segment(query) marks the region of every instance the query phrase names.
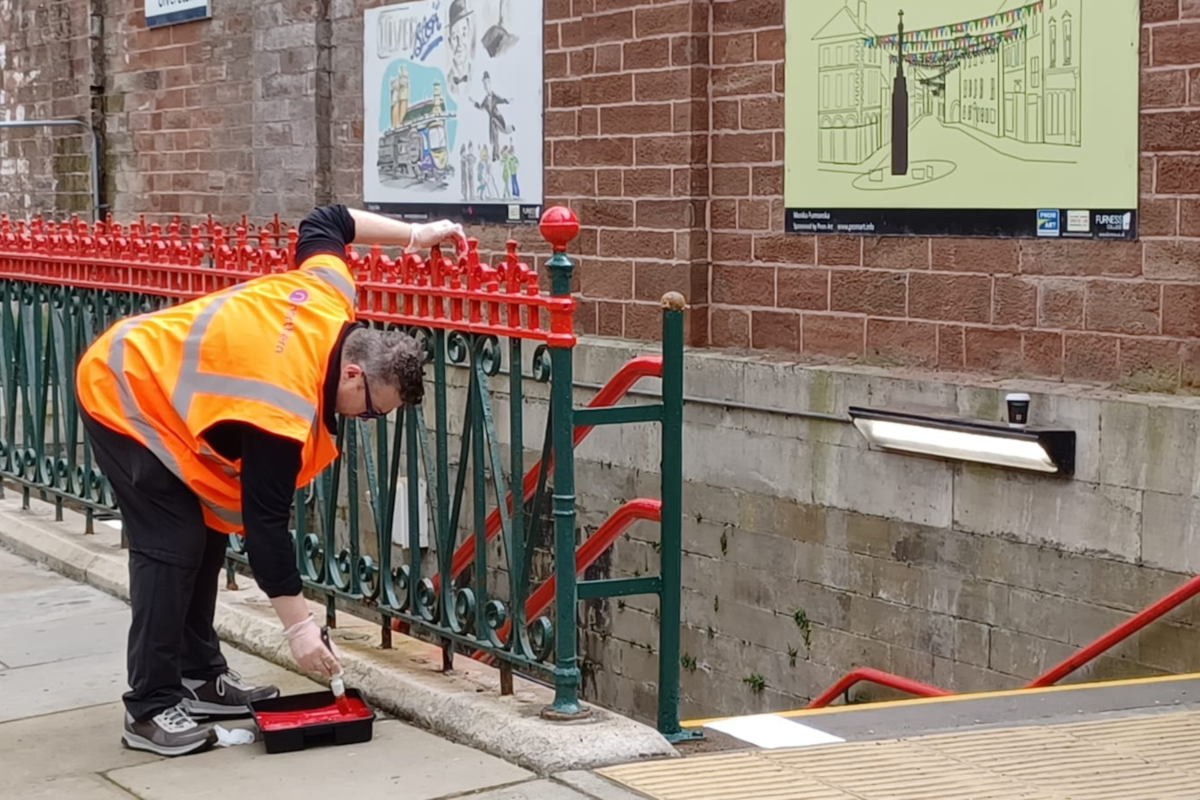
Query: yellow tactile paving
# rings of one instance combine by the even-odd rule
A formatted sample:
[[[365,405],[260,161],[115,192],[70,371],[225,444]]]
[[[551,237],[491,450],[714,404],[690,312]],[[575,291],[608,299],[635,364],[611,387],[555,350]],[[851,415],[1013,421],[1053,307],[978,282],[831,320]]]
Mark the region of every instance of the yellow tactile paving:
[[[1200,800],[1200,710],[1049,726],[951,733],[887,741],[838,744],[796,749],[706,756],[670,761],[625,765],[600,770],[601,775],[658,800],[974,800]]]

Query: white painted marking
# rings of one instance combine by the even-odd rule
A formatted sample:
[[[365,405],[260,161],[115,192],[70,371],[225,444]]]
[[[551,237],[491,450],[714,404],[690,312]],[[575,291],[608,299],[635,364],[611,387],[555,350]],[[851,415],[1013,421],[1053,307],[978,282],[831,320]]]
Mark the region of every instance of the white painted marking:
[[[734,737],[765,749],[790,748],[845,742],[844,739],[806,725],[772,714],[762,714],[728,719],[706,725],[705,727]]]

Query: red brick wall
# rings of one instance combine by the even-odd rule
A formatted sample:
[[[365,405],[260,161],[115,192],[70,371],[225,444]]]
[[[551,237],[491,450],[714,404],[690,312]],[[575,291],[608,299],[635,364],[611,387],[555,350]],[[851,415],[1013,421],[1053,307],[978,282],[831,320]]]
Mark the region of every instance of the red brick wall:
[[[714,78],[712,343],[721,347],[783,348],[814,357],[854,357],[913,366],[1102,381],[1130,378],[1157,387],[1194,386],[1200,379],[1200,241],[1200,50],[1200,1],[1146,0],[1142,1],[1141,241],[1133,243],[780,236],[781,74],[776,70],[774,87],[766,77],[780,53],[751,52],[748,39],[779,35],[782,0],[714,3],[714,72],[725,64],[738,64],[737,88],[721,96],[721,83]],[[715,25],[725,4],[743,9],[750,29],[723,34]]]
[[[657,338],[662,322],[658,302],[666,291],[681,290],[693,305],[688,318],[688,340],[694,344],[707,344],[710,150],[710,3],[698,0],[650,3],[624,0],[546,0],[546,202],[566,202],[576,209],[585,228],[576,251],[580,254],[581,327],[588,332],[633,338]]]
[[[665,287],[683,290],[694,305],[690,339],[694,344],[798,352],[810,359],[856,359],[878,364],[1095,381],[1128,380],[1152,388],[1192,387],[1200,375],[1200,180],[1200,4],[1192,0],[1144,0],[1141,241],[1136,243],[791,236],[782,234],[784,0],[548,0],[546,35],[547,202],[566,201],[578,209],[585,227],[580,244],[583,326],[604,335],[654,338],[653,302]]]
[[[90,37],[88,3],[84,0],[0,0],[0,121],[43,120],[69,118],[91,119],[91,86],[95,77],[92,41]],[[22,214],[38,211],[87,213],[92,205],[89,146],[79,128],[0,129],[0,211]]]
[[[1143,0],[1141,241],[1135,243],[784,236],[783,232],[783,0],[545,0],[545,178],[547,204],[566,203],[577,209],[584,226],[576,245],[581,331],[611,336],[657,338],[657,300],[666,290],[681,290],[691,302],[687,335],[692,345],[781,350],[812,359],[854,359],[876,364],[1136,384],[1161,390],[1200,384],[1200,0]],[[362,11],[386,0],[223,0],[211,21],[146,31],[138,0],[107,2],[100,67],[86,68],[86,8],[76,0],[0,0],[0,18],[9,7],[19,23],[3,35],[5,110],[17,99],[26,115],[87,113],[89,81],[103,87],[100,120],[106,129],[109,200],[116,214],[282,214],[293,222],[317,202],[361,203]],[[531,254],[545,252],[534,228],[497,226],[472,230],[491,254],[511,235]],[[0,187],[0,210],[14,210],[15,200]],[[79,164],[60,159],[60,171]]]
[[[1200,123],[1200,3],[1195,0],[1143,0],[1141,242],[1133,243],[781,236],[782,48],[763,46],[781,36],[783,0],[717,0],[713,3],[712,260],[710,339],[715,347],[784,348],[814,358],[856,358],[889,364],[1094,381],[1130,380],[1154,388],[1192,387],[1200,383]]]
[[[316,0],[230,0],[214,5],[213,19],[151,30],[145,28],[143,0],[109,0],[105,21],[105,114],[110,197],[114,215],[124,219],[133,214],[193,216],[210,213],[227,220],[246,214],[259,218],[275,214],[297,221],[328,188],[318,133],[322,124],[318,76],[320,27],[324,12]]]

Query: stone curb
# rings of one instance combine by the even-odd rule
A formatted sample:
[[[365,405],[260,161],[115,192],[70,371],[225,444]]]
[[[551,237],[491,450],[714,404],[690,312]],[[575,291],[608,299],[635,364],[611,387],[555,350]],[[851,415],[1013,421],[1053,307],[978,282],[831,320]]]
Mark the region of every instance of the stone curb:
[[[498,672],[458,655],[452,676],[440,672],[440,649],[409,637],[393,634],[393,650],[383,650],[377,646],[379,626],[338,611],[339,628],[332,633],[341,652],[347,685],[358,689],[376,708],[462,744],[469,745],[545,776],[572,770],[585,770],[646,759],[680,757],[677,751],[653,728],[593,705],[588,720],[572,723],[553,723],[541,719],[537,712],[553,698],[552,690],[516,677],[514,696],[500,697]],[[0,500],[0,544],[65,575],[128,601],[127,556],[117,545],[117,534],[84,536],[84,516],[64,511],[64,522],[54,522],[50,504],[38,503],[25,512],[14,499]],[[278,665],[296,670],[265,595],[244,585],[238,592],[221,591],[215,625],[222,639]]]

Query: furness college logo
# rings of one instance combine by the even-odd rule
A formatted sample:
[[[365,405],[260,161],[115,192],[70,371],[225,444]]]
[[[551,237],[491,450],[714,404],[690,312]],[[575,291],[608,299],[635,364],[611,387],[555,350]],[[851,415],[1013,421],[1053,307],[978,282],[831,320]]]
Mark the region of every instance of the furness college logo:
[[[297,289],[289,295],[288,299],[291,304],[285,315],[280,336],[275,347],[275,353],[280,355],[284,352],[287,342],[294,328],[294,322],[299,306],[305,303],[309,297],[309,293],[303,289]]]

